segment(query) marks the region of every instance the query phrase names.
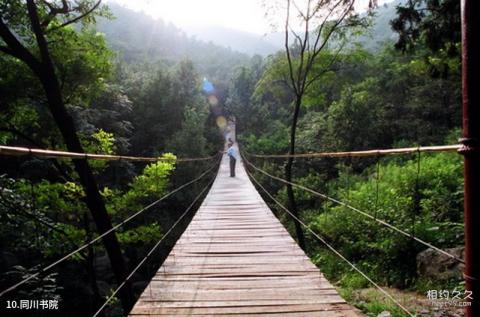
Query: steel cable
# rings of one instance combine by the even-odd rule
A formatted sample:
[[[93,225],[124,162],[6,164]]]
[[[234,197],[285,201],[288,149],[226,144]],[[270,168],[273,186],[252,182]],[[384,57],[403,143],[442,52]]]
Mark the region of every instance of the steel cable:
[[[27,148],[23,147],[18,147],[4,146],[0,145],[0,154],[3,155],[19,156],[26,155],[43,157],[48,158],[82,159],[96,160],[117,161],[123,160],[130,161],[153,162],[161,161],[170,162],[176,162],[180,163],[183,162],[204,161],[213,159],[219,155],[218,153],[209,157],[193,158],[178,158],[174,159],[161,157],[150,157],[128,156],[114,155],[98,154],[84,153],[48,150]]]
[[[244,157],[245,162],[256,170],[271,178],[304,190],[309,192],[315,195],[323,198],[345,207],[381,224],[391,229],[420,243],[438,252],[451,258],[456,260],[461,263],[465,263],[464,260],[437,247],[389,223],[383,220],[379,219],[367,212],[361,210],[346,203],[311,189],[299,184],[294,183],[270,174],[254,165],[250,161]]]
[[[348,264],[356,271],[366,279],[373,285],[406,313],[410,316],[413,317],[416,316],[413,314],[405,307],[400,303],[390,294],[375,282],[345,257],[338,251],[333,247],[324,239],[315,232],[308,226],[297,217],[289,210],[269,193],[247,169],[248,174],[251,178],[276,204],[291,216],[304,227],[313,235],[318,239],[333,252]]]
[[[98,316],[101,312],[126,283],[136,272],[158,247],[161,243],[187,214],[203,194],[215,180],[215,176],[210,181],[202,190],[184,212],[177,220],[172,226],[154,246],[147,254],[131,272],[126,278],[115,290],[107,299],[104,303],[96,312],[93,316],[94,317]]]
[[[211,167],[204,171],[201,175],[194,179],[180,186],[166,194],[157,200],[138,211],[103,233],[92,240],[86,243],[80,247],[61,258],[49,265],[41,269],[37,272],[8,288],[4,290],[0,293],[0,297],[11,291],[24,284],[30,280],[36,277],[68,259],[74,255],[88,247],[107,235],[113,232],[123,225],[147,210],[151,208],[160,202],[179,191],[188,186],[200,180],[212,170],[218,163],[214,163]]]
[[[286,154],[252,154],[245,152],[248,156],[259,158],[309,158],[332,157],[363,157],[372,156],[393,155],[413,153],[422,152],[454,152],[458,151],[462,146],[458,144],[456,145],[426,146],[422,146],[406,148],[388,149],[379,149],[359,151],[331,152],[305,153],[301,153],[292,155]]]

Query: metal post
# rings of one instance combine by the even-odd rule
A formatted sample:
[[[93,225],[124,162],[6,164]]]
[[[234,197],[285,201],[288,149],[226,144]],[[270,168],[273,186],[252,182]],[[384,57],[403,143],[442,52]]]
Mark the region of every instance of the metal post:
[[[466,284],[466,290],[472,292],[471,306],[467,307],[465,312],[467,317],[480,317],[480,188],[480,90],[478,86],[480,82],[480,44],[477,37],[480,30],[480,2],[476,0],[461,0],[462,49],[462,62],[463,138],[459,140],[463,147],[458,151],[464,155],[464,194],[465,238],[465,265],[464,276]]]

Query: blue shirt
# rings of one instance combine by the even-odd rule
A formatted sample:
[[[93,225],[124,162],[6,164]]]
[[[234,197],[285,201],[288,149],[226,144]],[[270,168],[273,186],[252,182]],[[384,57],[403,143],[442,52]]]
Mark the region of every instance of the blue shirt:
[[[237,154],[235,149],[233,146],[231,147],[227,150],[227,153],[229,156],[234,158],[237,159]]]

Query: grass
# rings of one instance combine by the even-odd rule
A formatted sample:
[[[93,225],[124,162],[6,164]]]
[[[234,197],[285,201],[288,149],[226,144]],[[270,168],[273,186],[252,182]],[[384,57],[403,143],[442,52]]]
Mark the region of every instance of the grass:
[[[342,288],[338,290],[342,297],[350,303],[354,305],[368,316],[376,317],[379,314],[385,311],[389,312],[394,317],[406,317],[410,316],[378,290],[373,288],[356,289],[350,288]],[[411,307],[411,303],[408,302],[407,296],[393,296],[404,305],[406,305],[408,310],[412,312],[416,311],[415,307]]]

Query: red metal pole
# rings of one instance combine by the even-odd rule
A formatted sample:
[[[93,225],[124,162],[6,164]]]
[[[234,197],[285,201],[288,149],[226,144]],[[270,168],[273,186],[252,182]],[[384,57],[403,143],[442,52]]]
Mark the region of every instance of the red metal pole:
[[[466,290],[472,292],[470,301],[471,306],[466,307],[466,317],[480,317],[480,311],[480,185],[480,65],[480,43],[478,38],[480,29],[480,0],[461,0],[462,50],[462,89],[463,111],[463,138],[459,140],[463,147],[458,151],[464,155],[464,198],[465,244],[465,265],[464,276],[466,284]]]

